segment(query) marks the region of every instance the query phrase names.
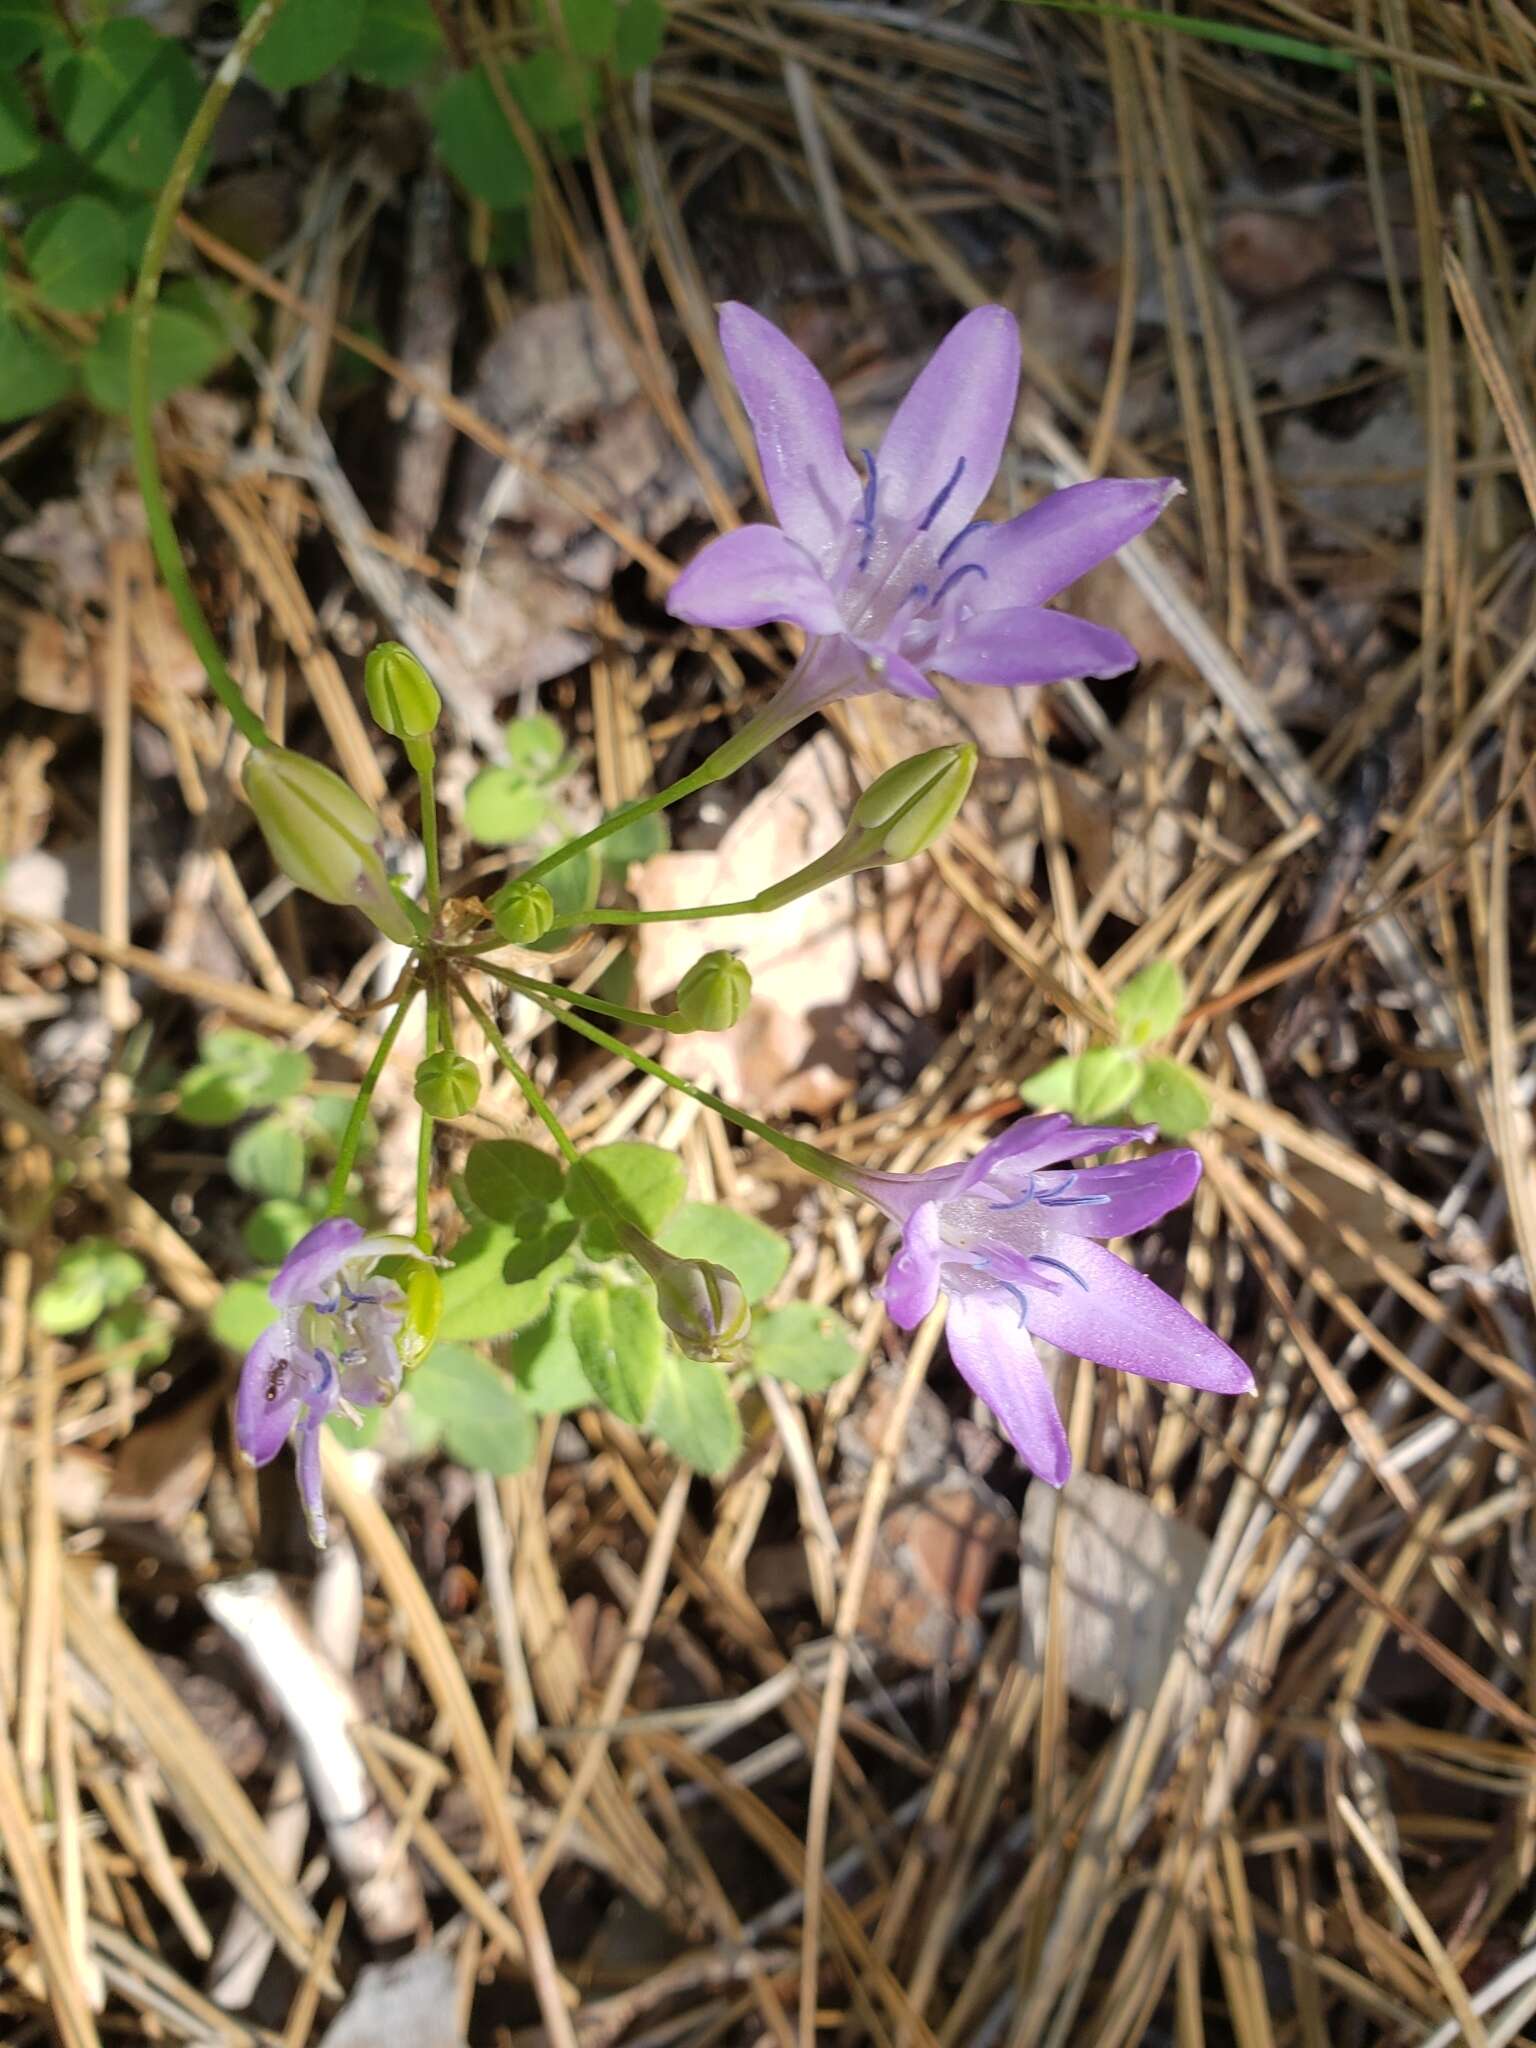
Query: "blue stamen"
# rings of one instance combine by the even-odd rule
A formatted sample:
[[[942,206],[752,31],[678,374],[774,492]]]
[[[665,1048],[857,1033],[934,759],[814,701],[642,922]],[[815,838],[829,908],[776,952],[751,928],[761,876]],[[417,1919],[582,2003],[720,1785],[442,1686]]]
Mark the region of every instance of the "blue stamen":
[[[1087,1283],[1076,1271],[1063,1261],[1043,1254],[1032,1254],[1030,1263],[1058,1270],[1067,1276],[1085,1292],[1089,1291]]]
[[[1008,1213],[1028,1206],[1036,1200],[1036,1175],[1030,1173],[1023,1193],[1011,1200],[993,1205],[998,1213]]]
[[[1038,1198],[1041,1206],[1054,1207],[1099,1206],[1108,1203],[1111,1198],[1108,1194],[1094,1193],[1073,1196],[1059,1193],[1054,1195],[1043,1195]]]
[[[853,522],[855,529],[865,536],[858,564],[860,574],[868,569],[877,517],[878,493],[878,472],[875,454],[867,450],[862,452],[867,468],[867,476],[864,489],[862,517]]]
[[[948,480],[935,497],[919,523],[919,531],[927,531],[956,487],[966,467],[966,458],[961,456]]]
[[[964,527],[948,542],[938,558],[938,566],[942,567],[967,538],[976,532],[988,528],[992,522],[982,519],[971,522]]]
[[[967,563],[953,570],[939,587],[934,596],[933,605],[937,607],[952,587],[969,574],[976,573],[987,581],[987,572],[983,565],[976,563]]]
[[[1010,1282],[999,1280],[993,1283],[1014,1297],[1018,1306],[1020,1327],[1026,1327],[1028,1306],[1027,1299],[1022,1290]]]

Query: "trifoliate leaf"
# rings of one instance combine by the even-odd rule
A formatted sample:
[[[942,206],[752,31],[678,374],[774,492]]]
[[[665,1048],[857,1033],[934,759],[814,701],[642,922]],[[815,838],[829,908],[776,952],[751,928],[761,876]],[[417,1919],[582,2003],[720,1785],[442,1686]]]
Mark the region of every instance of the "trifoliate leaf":
[[[144,21],[130,18],[109,20],[76,45],[45,51],[48,100],[69,148],[100,177],[138,191],[153,192],[163,185],[201,98],[201,86],[190,57],[179,40],[161,36]],[[320,13],[323,7],[290,11]]]
[[[1125,985],[1115,1001],[1115,1013],[1122,1041],[1135,1050],[1167,1037],[1176,1027],[1185,1002],[1183,977],[1175,962],[1158,959],[1136,973]]]
[[[490,1140],[474,1144],[466,1160],[464,1172],[465,1191],[477,1211],[494,1222],[514,1225],[531,1210],[543,1209],[559,1197],[565,1173],[558,1160],[524,1142],[513,1140]]]
[[[65,312],[95,312],[108,304],[121,290],[129,276],[124,231],[119,215],[103,201],[88,196],[71,199],[40,211],[29,224],[23,238],[23,253],[39,297],[50,306]]]
[[[1139,1083],[1141,1069],[1137,1060],[1118,1048],[1095,1048],[1080,1056],[1077,1062],[1071,1107],[1073,1115],[1081,1122],[1092,1123],[1114,1114],[1129,1102]]]

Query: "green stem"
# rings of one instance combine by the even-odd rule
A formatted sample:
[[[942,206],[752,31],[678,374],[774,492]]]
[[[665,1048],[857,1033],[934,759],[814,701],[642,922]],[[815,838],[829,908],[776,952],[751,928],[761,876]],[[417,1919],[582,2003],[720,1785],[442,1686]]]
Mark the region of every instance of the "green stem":
[[[553,849],[518,876],[519,880],[539,880],[573,856],[627,826],[652,815],[738,771],[815,707],[785,703],[792,681],[739,732],[716,749],[701,766],[666,789],[619,807],[586,833]]]
[[[534,1001],[579,1034],[698,1103],[713,1110],[739,1128],[761,1138],[807,1172],[851,1192],[858,1192],[851,1167],[819,1149],[787,1136],[668,1069],[566,1007],[559,1000],[568,992],[556,989],[544,994],[528,991]]]
[[[521,975],[509,968],[483,961],[478,964],[483,972],[504,985],[536,998],[554,996],[611,1019],[640,1029],[670,1031],[688,1028],[674,1021],[672,1016],[630,1009],[597,997]]]
[[[339,1214],[346,1198],[347,1186],[360,1146],[366,1118],[371,1099],[418,989],[414,982],[405,992],[383,1032],[359,1089],[340,1142],[328,1189],[326,1209],[327,1218]]]
[[[435,751],[430,737],[407,738],[404,744],[407,757],[417,777],[420,791],[421,830],[426,863],[426,891],[428,912],[431,923],[435,926],[441,905],[441,879],[437,809],[435,795]]]
[[[422,1112],[418,1138],[416,1185],[415,1234],[418,1243],[425,1252],[430,1250],[432,1241],[429,1220],[430,1189],[435,1121],[429,1113]]]
[[[138,275],[130,313],[129,370],[130,417],[136,472],[156,561],[185,630],[205,668],[212,689],[245,739],[254,747],[272,746],[273,740],[229,670],[195,594],[185,566],[159,469],[153,433],[150,370],[153,318],[170,241],[188,184],[225,102],[283,0],[260,0],[228,55],[222,60],[180,145],[157,204]]]
[[[494,1020],[463,983],[459,980],[455,986],[497,1057],[513,1077],[529,1106],[550,1133],[562,1154],[570,1165],[578,1165],[580,1156],[552,1107],[525,1068],[512,1052]]]
[[[602,925],[632,926],[673,921],[683,922],[752,914],[762,907],[756,898],[729,903],[657,910],[629,909],[603,909],[587,912],[557,915],[551,927],[552,932]]]

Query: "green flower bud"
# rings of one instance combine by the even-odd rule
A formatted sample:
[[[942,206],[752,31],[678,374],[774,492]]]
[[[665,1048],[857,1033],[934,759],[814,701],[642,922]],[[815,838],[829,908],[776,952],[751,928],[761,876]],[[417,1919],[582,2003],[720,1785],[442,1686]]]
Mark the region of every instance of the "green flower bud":
[[[549,932],[554,922],[555,906],[550,891],[540,882],[515,879],[506,884],[492,896],[487,906],[497,933],[511,944],[531,945]]]
[[[244,790],[276,864],[297,886],[325,902],[356,907],[391,939],[408,944],[414,936],[411,922],[390,887],[380,850],[381,828],[373,811],[340,776],[321,764],[288,749],[273,746],[252,749],[241,772]]]
[[[930,847],[952,823],[970,787],[977,763],[977,749],[968,743],[934,749],[914,757],[886,771],[863,793],[853,811],[853,825],[878,834],[883,858],[903,862]]]
[[[659,1317],[688,1356],[706,1361],[738,1352],[751,1328],[751,1311],[741,1284],[727,1268],[708,1260],[680,1258],[665,1251],[632,1225],[622,1225],[618,1233],[625,1250],[637,1260],[655,1284]]]
[[[479,1075],[473,1063],[465,1056],[446,1050],[427,1055],[417,1067],[414,1084],[414,1094],[418,1105],[432,1117],[450,1119],[466,1114],[476,1106],[480,1091]]]
[[[385,642],[372,649],[365,664],[365,692],[374,721],[385,731],[400,739],[420,738],[434,731],[442,709],[439,693],[420,661],[400,643]]]
[[[677,1014],[690,1030],[723,1030],[735,1025],[745,1013],[751,998],[751,976],[745,964],[731,953],[715,950],[703,956],[685,973],[676,993]]]

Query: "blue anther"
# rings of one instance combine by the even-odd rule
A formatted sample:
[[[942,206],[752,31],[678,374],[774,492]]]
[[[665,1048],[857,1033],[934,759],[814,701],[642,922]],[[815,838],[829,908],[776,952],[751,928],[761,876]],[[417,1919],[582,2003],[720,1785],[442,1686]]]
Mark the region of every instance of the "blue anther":
[[[908,594],[906,602],[911,602],[927,597],[930,587],[922,581],[914,584]]]
[[[1030,1263],[1058,1270],[1067,1276],[1085,1292],[1089,1291],[1087,1283],[1076,1271],[1063,1261],[1043,1254],[1032,1254]]]
[[[362,1292],[346,1287],[344,1292],[349,1305],[376,1305],[384,1300],[384,1296],[378,1293]]]
[[[996,1213],[1008,1213],[1028,1206],[1036,1200],[1036,1176],[1030,1172],[1023,1193],[1005,1202],[994,1205]]]
[[[938,566],[942,567],[969,536],[990,526],[992,522],[983,519],[971,522],[961,529],[946,545],[938,558]]]
[[[953,570],[939,587],[935,594],[932,602],[935,607],[940,604],[951,588],[969,574],[976,573],[986,580],[987,572],[983,565],[976,563],[967,563]]]
[[[966,467],[966,457],[960,456],[948,480],[937,494],[919,523],[919,531],[928,530],[956,487]]]
[[[1108,1203],[1111,1198],[1108,1194],[1094,1193],[1073,1196],[1060,1193],[1052,1195],[1043,1195],[1039,1197],[1040,1205],[1053,1208],[1060,1207],[1099,1206]]]

